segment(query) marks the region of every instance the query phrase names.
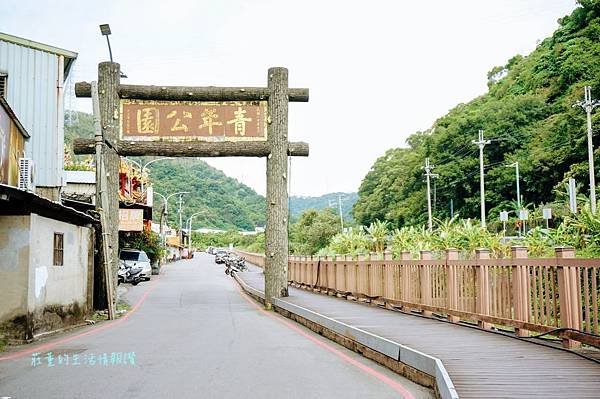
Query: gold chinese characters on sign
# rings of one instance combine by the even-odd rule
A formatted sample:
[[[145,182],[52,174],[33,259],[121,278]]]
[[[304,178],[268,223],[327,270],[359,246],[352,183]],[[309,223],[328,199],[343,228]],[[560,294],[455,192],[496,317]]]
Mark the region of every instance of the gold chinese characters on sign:
[[[160,101],[130,100],[124,99],[121,102],[121,140],[162,141],[196,140],[203,141],[265,141],[267,137],[267,101],[208,102]]]

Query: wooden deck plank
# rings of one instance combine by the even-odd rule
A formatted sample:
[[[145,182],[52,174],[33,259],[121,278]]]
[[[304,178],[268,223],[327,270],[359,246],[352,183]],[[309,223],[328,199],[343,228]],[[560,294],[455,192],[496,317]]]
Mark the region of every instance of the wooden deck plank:
[[[441,359],[454,383],[461,398],[539,397],[550,398],[600,398],[600,365],[582,358],[571,353],[467,327],[392,311],[290,287],[290,295],[287,301],[431,355]],[[239,273],[240,277],[250,286],[264,292],[263,273]]]

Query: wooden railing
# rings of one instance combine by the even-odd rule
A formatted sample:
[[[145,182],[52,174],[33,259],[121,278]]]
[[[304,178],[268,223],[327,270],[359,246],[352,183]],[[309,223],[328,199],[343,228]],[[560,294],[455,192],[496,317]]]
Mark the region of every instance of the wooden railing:
[[[564,346],[571,348],[583,343],[600,347],[600,329],[598,320],[600,311],[600,259],[576,259],[573,248],[557,248],[554,258],[528,258],[526,247],[512,247],[512,257],[503,259],[490,259],[489,250],[478,249],[473,260],[460,260],[458,251],[453,249],[446,250],[441,259],[433,259],[430,251],[421,251],[419,259],[412,259],[410,252],[403,252],[398,260],[392,260],[391,254],[360,256],[356,259],[346,256],[327,257],[290,256],[288,280],[295,286],[325,293],[409,311],[418,311],[425,315],[440,315],[453,322],[465,321],[475,323],[486,329],[495,327],[512,329],[521,337],[544,334],[561,338]],[[240,252],[248,261],[264,267],[264,255]]]
[[[238,255],[243,257],[249,262],[253,264],[262,268],[264,268],[265,256],[264,254],[260,254],[243,251],[238,249],[234,249],[233,251],[238,254]]]

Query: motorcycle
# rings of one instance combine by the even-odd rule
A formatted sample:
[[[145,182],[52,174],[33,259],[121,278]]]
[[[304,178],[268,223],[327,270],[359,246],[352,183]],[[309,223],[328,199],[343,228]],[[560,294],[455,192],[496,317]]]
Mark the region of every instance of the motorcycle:
[[[230,256],[226,261],[226,263],[225,274],[233,276],[234,272],[244,272],[248,270],[245,259],[241,257],[234,257]]]
[[[122,263],[119,265],[118,276],[118,285],[122,283],[130,283],[135,286],[139,284],[142,279],[141,277],[141,273],[143,269],[141,266],[129,266]]]

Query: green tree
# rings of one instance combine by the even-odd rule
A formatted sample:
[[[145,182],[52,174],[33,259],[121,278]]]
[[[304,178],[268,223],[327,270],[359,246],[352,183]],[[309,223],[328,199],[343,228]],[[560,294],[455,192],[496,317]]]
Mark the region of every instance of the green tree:
[[[506,202],[516,198],[514,170],[504,166],[518,160],[521,174],[521,192],[527,203],[539,204],[551,202],[555,199],[554,192],[569,176],[581,181],[587,181],[587,158],[585,113],[571,105],[583,97],[583,85],[593,86],[595,98],[600,95],[600,1],[579,1],[580,6],[569,15],[560,20],[560,26],[552,36],[542,41],[532,53],[526,56],[516,55],[504,65],[493,67],[488,75],[489,92],[467,103],[458,105],[436,121],[430,129],[412,134],[407,140],[405,148],[388,149],[375,163],[363,180],[359,189],[359,199],[354,206],[353,213],[358,223],[368,225],[376,220],[388,221],[393,229],[408,225],[420,225],[426,222],[426,195],[422,167],[426,156],[437,166],[436,197],[434,217],[444,219],[450,217],[449,204],[453,202],[455,212],[466,218],[479,218],[479,163],[477,147],[471,143],[480,128],[493,143],[485,148],[484,159],[486,174],[486,205],[491,217],[497,215]],[[593,117],[593,127],[596,132],[599,127],[600,113],[596,112]]]
[[[302,213],[298,221],[290,226],[290,251],[297,254],[310,255],[316,254],[321,249],[326,247],[333,236],[340,232],[341,227],[338,215],[332,209],[324,209],[319,211],[311,209]]]

